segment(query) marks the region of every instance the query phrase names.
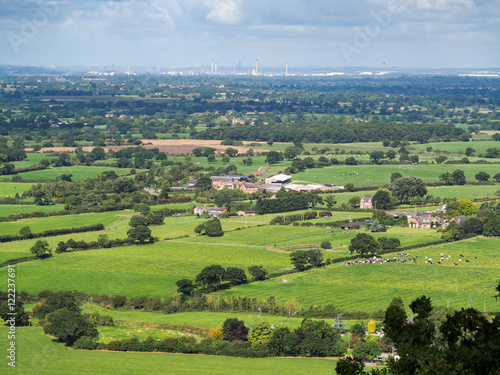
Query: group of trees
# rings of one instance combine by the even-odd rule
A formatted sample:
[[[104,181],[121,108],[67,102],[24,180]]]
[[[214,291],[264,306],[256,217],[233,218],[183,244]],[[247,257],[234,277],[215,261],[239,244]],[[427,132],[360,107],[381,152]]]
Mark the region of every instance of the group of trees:
[[[90,316],[82,314],[81,303],[72,292],[62,291],[60,292],[48,292],[41,304],[37,304],[33,309],[33,315],[40,320],[40,325],[44,328],[44,332],[55,337],[60,341],[69,346],[79,342],[77,340],[90,341],[93,345],[98,336],[98,332]]]
[[[394,251],[401,246],[400,242],[398,238],[394,238],[380,237],[377,240],[372,236],[366,233],[358,233],[351,241],[349,248],[349,252],[352,254],[356,252],[362,255],[371,254],[373,255],[381,250],[384,252]]]
[[[198,234],[210,236],[208,237],[220,237],[224,235],[224,231],[222,229],[221,223],[219,219],[217,218],[213,218],[209,220],[208,220],[201,224],[195,227],[194,232]]]
[[[178,292],[186,296],[190,295],[198,288],[208,291],[214,291],[218,289],[223,281],[227,281],[230,287],[247,283],[247,277],[245,271],[236,267],[229,267],[226,269],[219,265],[212,265],[204,268],[202,270],[196,277],[194,282],[188,279],[182,279],[176,282]]]
[[[454,241],[469,237],[478,235],[493,236],[500,236],[500,210],[497,203],[494,201],[482,204],[480,208],[469,200],[460,200],[456,201],[451,201],[447,203],[447,217],[458,214],[467,216],[467,218],[458,224],[453,221],[445,228],[440,230],[442,232],[441,237],[446,240],[450,241]]]
[[[323,255],[320,249],[312,249],[311,250],[301,251],[295,251],[290,254],[291,264],[299,271],[303,271],[309,268],[320,267],[323,261]]]

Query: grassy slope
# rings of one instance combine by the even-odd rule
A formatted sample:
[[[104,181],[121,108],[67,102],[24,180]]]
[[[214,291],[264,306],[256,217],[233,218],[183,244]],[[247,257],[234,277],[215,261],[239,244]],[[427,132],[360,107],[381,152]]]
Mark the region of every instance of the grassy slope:
[[[95,178],[104,171],[114,170],[119,175],[127,174],[130,173],[130,169],[126,168],[99,167],[91,166],[67,166],[65,167],[50,168],[44,170],[27,172],[18,174],[25,180],[50,181],[55,181],[57,177],[63,174],[73,174],[72,179],[75,181],[81,181],[90,178]],[[9,179],[13,176],[6,175],[4,176],[0,176],[3,179]]]
[[[356,186],[381,186],[390,182],[391,174],[395,172],[401,173],[404,176],[413,176],[420,177],[426,182],[439,182],[439,175],[458,169],[464,170],[467,180],[473,181],[476,173],[483,171],[488,173],[492,176],[500,172],[500,165],[496,164],[475,165],[467,164],[446,165],[448,164],[430,165],[421,164],[417,165],[354,165],[356,166],[344,165],[332,166],[316,169],[309,169],[294,175],[292,180],[314,183],[335,184],[344,185],[348,183],[352,183]],[[358,174],[350,174],[355,172]]]
[[[492,296],[500,267],[500,260],[497,255],[500,240],[494,239],[477,238],[463,241],[409,251],[412,256],[420,256],[420,260],[415,264],[400,264],[366,265],[347,267],[342,264],[336,264],[328,267],[238,287],[222,292],[227,296],[235,295],[262,298],[274,295],[281,304],[293,296],[300,303],[304,305],[333,303],[337,307],[353,310],[375,311],[386,308],[394,295],[401,295],[408,304],[415,298],[423,294],[432,297],[433,302],[443,305],[449,304],[456,308],[468,306],[469,293],[473,300],[473,306],[483,311],[483,301],[486,301],[487,308],[498,309],[498,304]],[[425,264],[425,255],[437,260],[441,252],[453,257],[442,265]],[[464,255],[464,259],[469,259],[471,263],[458,262],[460,253]],[[452,266],[455,261],[460,267]],[[289,280],[284,284],[283,279]],[[473,259],[477,256],[478,260]]]
[[[2,366],[5,374],[12,373],[48,375],[99,374],[113,375],[132,374],[146,374],[159,373],[177,375],[206,374],[234,374],[237,367],[239,374],[249,374],[302,375],[310,374],[311,368],[318,374],[333,374],[336,362],[328,359],[281,358],[251,359],[196,355],[188,355],[157,353],[134,353],[91,351],[73,351],[60,344],[54,343],[51,338],[43,334],[42,328],[36,327],[17,328],[16,347],[16,370],[7,368],[7,358],[3,358]],[[0,344],[2,348],[8,348],[7,329],[3,327],[0,330]]]

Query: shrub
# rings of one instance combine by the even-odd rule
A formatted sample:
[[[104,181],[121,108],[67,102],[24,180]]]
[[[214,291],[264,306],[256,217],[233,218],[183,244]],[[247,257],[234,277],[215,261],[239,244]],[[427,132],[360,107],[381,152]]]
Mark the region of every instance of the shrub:
[[[97,344],[93,338],[87,336],[83,336],[76,340],[73,347],[76,349],[91,350],[93,350],[97,348]]]
[[[322,249],[331,249],[332,247],[330,241],[323,241],[320,246],[321,246]]]

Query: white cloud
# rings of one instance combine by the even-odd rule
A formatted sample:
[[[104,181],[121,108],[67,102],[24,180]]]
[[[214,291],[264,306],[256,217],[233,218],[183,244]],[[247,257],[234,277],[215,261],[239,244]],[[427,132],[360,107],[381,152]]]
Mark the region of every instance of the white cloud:
[[[229,25],[234,25],[238,23],[241,19],[242,15],[241,10],[241,0],[204,0],[204,5],[210,9],[209,13],[206,16],[206,20],[216,24]]]

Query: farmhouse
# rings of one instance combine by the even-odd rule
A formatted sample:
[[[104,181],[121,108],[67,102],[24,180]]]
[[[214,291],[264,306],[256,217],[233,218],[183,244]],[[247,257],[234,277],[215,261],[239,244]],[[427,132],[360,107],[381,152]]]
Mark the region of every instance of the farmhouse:
[[[431,212],[421,212],[408,217],[408,228],[417,228],[428,229],[445,226],[445,220],[440,217],[433,217]]]
[[[225,208],[221,207],[212,207],[202,206],[198,206],[194,208],[194,214],[197,215],[201,215],[205,213],[205,212],[209,215],[215,217],[217,217],[228,211]]]
[[[372,197],[370,197],[363,195],[363,196],[360,201],[360,208],[363,209],[371,209],[373,208],[372,201]]]

